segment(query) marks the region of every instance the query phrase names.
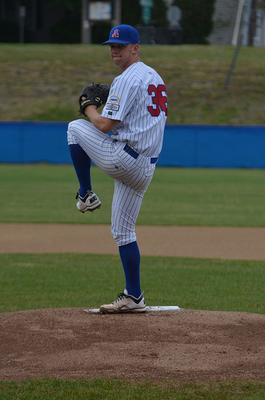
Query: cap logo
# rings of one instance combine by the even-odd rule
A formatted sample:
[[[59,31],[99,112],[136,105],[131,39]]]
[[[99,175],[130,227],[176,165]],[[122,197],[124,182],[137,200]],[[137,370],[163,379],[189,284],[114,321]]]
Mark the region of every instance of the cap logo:
[[[114,29],[114,31],[112,33],[111,37],[114,38],[119,38],[120,37],[120,33],[118,29]]]

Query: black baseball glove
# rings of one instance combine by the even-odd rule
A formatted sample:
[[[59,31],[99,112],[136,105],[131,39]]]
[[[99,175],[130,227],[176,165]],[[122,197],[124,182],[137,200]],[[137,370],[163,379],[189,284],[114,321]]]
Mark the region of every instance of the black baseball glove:
[[[87,106],[91,105],[95,105],[97,108],[106,103],[108,96],[110,88],[110,86],[106,84],[99,84],[91,83],[83,89],[80,95],[79,99],[80,113],[84,115],[85,115],[85,110]]]

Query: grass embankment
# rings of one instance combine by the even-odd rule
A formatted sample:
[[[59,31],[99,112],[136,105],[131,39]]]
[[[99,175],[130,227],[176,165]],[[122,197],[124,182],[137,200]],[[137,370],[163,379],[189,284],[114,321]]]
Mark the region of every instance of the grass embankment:
[[[141,212],[137,224],[148,225],[209,226],[264,227],[265,223],[264,201],[265,195],[265,171],[238,169],[233,170],[219,169],[197,169],[157,168],[153,181],[145,196]],[[110,220],[113,185],[113,180],[105,175],[97,168],[92,168],[93,188],[102,199],[103,204],[100,210],[94,213],[82,214],[77,212],[75,206],[75,194],[78,187],[73,166],[33,165],[0,165],[0,177],[1,190],[3,194],[0,198],[0,222],[21,222],[62,223],[109,224]]]
[[[265,84],[264,76],[265,64],[265,54],[263,48],[242,48],[239,57],[236,70],[231,85],[228,90],[224,90],[224,83],[227,72],[230,65],[234,48],[223,46],[153,46],[143,45],[142,50],[142,59],[161,73],[167,85],[169,98],[169,113],[168,124],[265,124],[264,100]],[[0,93],[0,120],[20,120],[67,121],[77,117],[77,99],[83,86],[91,81],[110,83],[119,72],[110,59],[109,50],[106,46],[94,45],[70,45],[0,44],[0,74],[1,78]]]

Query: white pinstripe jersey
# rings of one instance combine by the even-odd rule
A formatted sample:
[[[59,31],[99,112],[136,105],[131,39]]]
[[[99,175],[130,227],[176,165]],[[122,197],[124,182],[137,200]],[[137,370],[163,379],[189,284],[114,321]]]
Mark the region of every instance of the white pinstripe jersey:
[[[131,65],[113,80],[107,102],[103,110],[101,115],[108,118],[121,121],[119,125],[112,131],[112,137],[120,141],[126,142],[139,153],[151,157],[158,157],[162,147],[163,137],[167,114],[167,105],[166,88],[161,76],[153,69],[140,61]]]

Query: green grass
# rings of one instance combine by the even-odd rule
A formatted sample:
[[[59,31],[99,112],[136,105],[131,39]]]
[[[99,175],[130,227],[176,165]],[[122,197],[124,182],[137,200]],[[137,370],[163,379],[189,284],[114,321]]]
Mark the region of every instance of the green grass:
[[[111,301],[116,294],[124,287],[124,280],[118,256],[82,254],[0,254],[0,312],[42,308],[87,307],[98,307],[102,302]],[[170,257],[142,257],[142,285],[148,305],[177,305],[186,309],[196,309],[252,312],[265,314],[265,261],[228,261],[178,258]]]
[[[69,380],[41,380],[22,382],[0,382],[0,399],[3,400],[93,400],[262,400],[265,396],[265,383],[235,383],[200,385],[181,385],[178,389],[173,386],[167,387],[160,387],[152,383],[139,384],[126,382],[119,380],[96,380],[90,381],[80,380],[70,381]]]
[[[239,56],[236,70],[230,88],[225,91],[224,84],[226,74],[230,65],[234,48],[229,46],[196,46],[192,45],[174,46],[157,46],[143,45],[142,50],[142,60],[157,69],[164,79],[167,85],[169,98],[169,123],[208,124],[265,124],[264,101],[265,83],[264,79],[265,61],[265,54],[263,48],[242,48]],[[109,54],[109,49],[99,45],[72,45],[0,44],[0,65],[1,85],[0,120],[49,120],[62,121],[74,119],[77,115],[77,99],[83,86],[92,81],[110,83],[119,72],[112,64]]]
[[[144,225],[215,226],[242,226],[265,227],[264,201],[265,197],[265,170],[237,169],[232,170],[224,169],[197,169],[157,168],[154,178],[145,196],[138,223]],[[37,165],[0,165],[0,182],[2,195],[0,199],[0,222],[22,222],[62,223],[109,224],[110,220],[113,180],[105,175],[97,168],[92,168],[93,188],[100,196],[103,202],[102,208],[94,213],[84,214],[76,212],[74,196],[78,187],[73,167],[69,166]]]

